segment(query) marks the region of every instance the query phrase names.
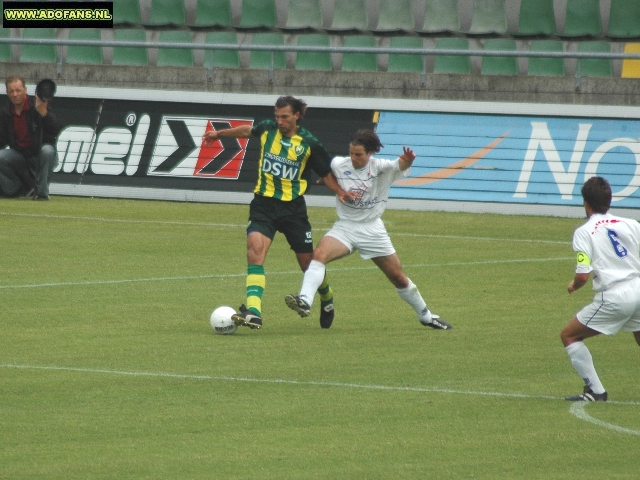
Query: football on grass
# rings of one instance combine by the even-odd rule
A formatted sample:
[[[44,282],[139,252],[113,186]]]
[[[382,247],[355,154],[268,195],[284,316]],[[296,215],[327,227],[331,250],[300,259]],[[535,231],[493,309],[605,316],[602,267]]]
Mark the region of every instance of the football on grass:
[[[235,333],[237,326],[230,317],[237,312],[232,307],[226,306],[220,306],[213,311],[210,317],[210,323],[216,334],[229,335]]]

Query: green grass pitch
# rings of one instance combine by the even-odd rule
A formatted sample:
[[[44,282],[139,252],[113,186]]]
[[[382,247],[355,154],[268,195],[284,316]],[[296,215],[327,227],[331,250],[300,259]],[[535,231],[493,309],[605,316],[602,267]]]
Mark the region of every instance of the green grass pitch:
[[[561,328],[591,297],[590,285],[570,296],[566,291],[575,263],[569,240],[580,219],[398,211],[388,210],[383,218],[408,275],[420,289],[431,309],[455,326],[451,332],[423,328],[380,271],[356,254],[327,266],[336,297],[336,319],[331,330],[319,329],[317,300],[310,318],[301,319],[284,305],[284,295],[298,292],[302,276],[283,236],[277,235],[266,262],[267,285],[263,299],[264,328],[256,332],[243,327],[231,336],[214,335],[209,323],[210,312],[219,305],[237,306],[244,301],[246,263],[245,230],[248,206],[57,197],[46,203],[17,200],[0,200],[0,478],[23,479],[163,478],[172,479],[636,479],[640,468],[640,351],[629,333],[587,341],[611,403],[573,406],[562,397],[580,392],[582,385],[558,339]],[[336,218],[332,208],[309,208],[316,242]]]

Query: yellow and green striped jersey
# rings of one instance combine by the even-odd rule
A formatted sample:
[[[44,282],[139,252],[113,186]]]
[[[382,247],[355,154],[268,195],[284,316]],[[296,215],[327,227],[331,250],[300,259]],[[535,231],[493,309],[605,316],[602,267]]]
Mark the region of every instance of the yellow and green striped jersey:
[[[305,128],[299,126],[295,135],[291,137],[283,137],[274,120],[264,120],[252,127],[252,135],[260,138],[261,144],[258,178],[254,193],[266,197],[271,197],[286,201],[291,201],[303,195],[307,188],[307,180],[304,174],[308,165],[317,174],[322,178],[331,172],[329,155],[323,145]]]

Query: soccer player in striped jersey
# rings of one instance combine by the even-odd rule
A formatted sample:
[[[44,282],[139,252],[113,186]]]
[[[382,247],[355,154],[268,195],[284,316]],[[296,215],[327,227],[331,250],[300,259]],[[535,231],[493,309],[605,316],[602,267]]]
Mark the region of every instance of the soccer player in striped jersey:
[[[244,138],[259,137],[261,144],[258,177],[249,211],[249,224],[247,228],[247,258],[248,266],[246,286],[246,305],[241,306],[238,313],[232,317],[235,323],[257,329],[262,328],[262,297],[265,286],[264,261],[277,230],[284,234],[291,248],[295,252],[300,268],[306,272],[312,257],[313,247],[312,230],[308,217],[304,196],[308,183],[305,173],[310,167],[334,193],[344,200],[352,197],[340,187],[331,171],[329,155],[323,145],[305,128],[299,125],[308,107],[303,100],[290,96],[281,96],[275,103],[275,120],[264,120],[253,126],[248,125],[221,130],[213,130],[205,134],[204,139],[208,144],[220,138]],[[320,322],[324,329],[330,326],[334,317],[333,293],[325,276],[318,288],[321,301]]]
[[[572,293],[586,284],[591,273],[593,273],[593,289],[597,292],[592,303],[580,310],[561,332],[561,339],[575,369],[585,383],[583,394],[567,397],[568,401],[606,401],[608,396],[596,372],[590,352],[583,340],[600,334],[613,335],[620,331],[633,332],[636,341],[640,346],[640,225],[637,221],[608,214],[612,198],[611,188],[607,180],[601,177],[593,177],[585,182],[581,190],[588,221],[574,232],[573,248],[577,253],[577,263],[574,279],[568,284],[568,293]]]

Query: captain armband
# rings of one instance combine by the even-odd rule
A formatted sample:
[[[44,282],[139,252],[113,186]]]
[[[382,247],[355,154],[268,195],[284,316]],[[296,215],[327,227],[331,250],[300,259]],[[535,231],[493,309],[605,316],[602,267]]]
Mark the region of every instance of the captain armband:
[[[591,265],[591,261],[589,257],[586,253],[582,252],[578,252],[577,255],[577,266],[584,266],[588,267]]]

